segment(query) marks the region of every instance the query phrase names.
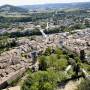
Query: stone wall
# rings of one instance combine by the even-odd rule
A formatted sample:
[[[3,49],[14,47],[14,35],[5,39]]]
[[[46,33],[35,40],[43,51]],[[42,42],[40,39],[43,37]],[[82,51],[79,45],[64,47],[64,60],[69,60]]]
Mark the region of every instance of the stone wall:
[[[25,66],[24,68],[22,68],[19,70],[13,73],[8,77],[3,80],[0,84],[0,89],[6,88],[8,85],[12,83],[12,81],[16,80],[17,78],[21,77],[26,70]]]

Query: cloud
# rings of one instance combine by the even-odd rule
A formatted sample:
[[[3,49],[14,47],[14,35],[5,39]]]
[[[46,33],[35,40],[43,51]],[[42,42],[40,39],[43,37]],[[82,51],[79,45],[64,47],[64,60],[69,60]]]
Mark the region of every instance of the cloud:
[[[75,0],[0,0],[0,5],[8,4],[17,5],[28,5],[35,4],[39,4],[52,3],[63,3],[76,2],[83,2],[90,1],[90,0],[77,0],[79,1]]]

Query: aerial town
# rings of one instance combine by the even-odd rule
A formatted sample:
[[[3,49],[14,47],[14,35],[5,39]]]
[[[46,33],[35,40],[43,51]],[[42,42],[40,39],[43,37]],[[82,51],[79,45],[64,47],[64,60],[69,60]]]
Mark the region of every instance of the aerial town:
[[[34,7],[33,5],[31,6],[20,6],[6,5],[0,6],[0,90],[90,90],[90,6],[87,7],[85,6],[90,4],[90,3],[78,3],[74,5],[74,3],[72,4],[67,3],[69,4],[59,4],[50,4],[50,6],[46,5],[47,6],[41,5]],[[70,7],[69,8],[70,4],[71,8]]]

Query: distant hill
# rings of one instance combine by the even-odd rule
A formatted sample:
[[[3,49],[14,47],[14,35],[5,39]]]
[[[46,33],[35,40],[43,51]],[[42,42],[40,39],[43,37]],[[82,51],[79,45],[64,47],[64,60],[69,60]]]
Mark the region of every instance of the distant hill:
[[[20,13],[24,12],[28,12],[29,11],[25,9],[20,7],[9,5],[2,5],[4,6],[0,6],[0,12],[7,12],[11,13],[16,12]]]
[[[0,12],[7,12],[11,13],[15,12],[22,13],[26,13],[30,10],[44,10],[57,9],[76,9],[74,8],[81,9],[90,9],[90,2],[81,2],[77,3],[60,3],[48,4],[34,5],[26,5],[18,6],[6,5],[0,6]]]
[[[49,4],[35,5],[29,5],[19,6],[21,7],[29,10],[33,10],[46,9],[60,9],[73,8],[86,9],[90,9],[90,2],[81,2],[79,3],[61,3]]]

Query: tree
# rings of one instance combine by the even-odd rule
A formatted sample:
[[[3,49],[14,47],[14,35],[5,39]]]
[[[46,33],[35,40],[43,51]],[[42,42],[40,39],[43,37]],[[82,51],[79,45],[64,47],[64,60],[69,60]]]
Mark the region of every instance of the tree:
[[[39,71],[31,74],[30,74],[26,81],[24,82],[22,86],[22,90],[55,90],[55,89],[57,85],[56,86],[58,78],[57,75],[58,74],[53,71]]]
[[[47,55],[51,55],[52,51],[51,47],[50,47],[46,48],[46,49],[44,54]]]
[[[75,76],[79,76],[78,75],[80,71],[80,67],[79,64],[77,64],[73,66],[74,68],[73,69],[75,73]]]
[[[65,70],[65,68],[66,68],[68,64],[66,59],[61,59],[57,61],[57,65],[56,68],[58,71]]]
[[[44,90],[53,90],[53,87],[51,83],[47,82],[44,84]]]
[[[55,54],[51,54],[53,55],[47,56],[47,60],[48,66],[53,68],[54,70],[57,62],[57,56]]]
[[[80,61],[81,59],[83,63],[85,60],[85,52],[86,51],[82,50],[80,52]]]
[[[46,57],[45,56],[41,56],[39,59],[39,70],[46,70],[48,66],[46,61]]]
[[[90,27],[90,22],[87,20],[85,20],[85,23],[86,27]]]
[[[60,55],[63,53],[61,49],[60,48],[56,48],[55,53],[57,54],[57,58],[60,59]]]

